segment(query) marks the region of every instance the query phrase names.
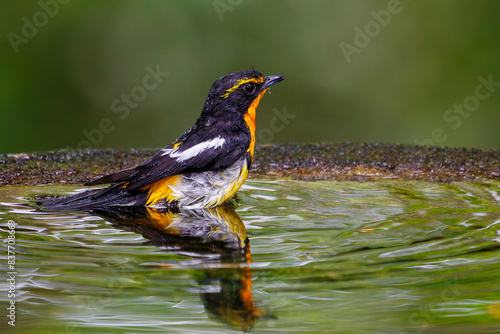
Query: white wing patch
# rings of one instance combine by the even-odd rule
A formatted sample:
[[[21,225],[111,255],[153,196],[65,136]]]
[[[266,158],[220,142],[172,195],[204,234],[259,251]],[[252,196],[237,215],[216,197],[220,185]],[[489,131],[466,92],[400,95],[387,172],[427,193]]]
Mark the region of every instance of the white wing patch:
[[[175,158],[180,162],[187,160],[198,155],[202,152],[210,148],[215,148],[222,147],[227,140],[219,136],[213,139],[199,143],[190,148],[183,151],[179,151],[182,145],[174,149],[163,149],[164,154],[163,152],[162,156],[166,155],[170,155],[170,157]]]

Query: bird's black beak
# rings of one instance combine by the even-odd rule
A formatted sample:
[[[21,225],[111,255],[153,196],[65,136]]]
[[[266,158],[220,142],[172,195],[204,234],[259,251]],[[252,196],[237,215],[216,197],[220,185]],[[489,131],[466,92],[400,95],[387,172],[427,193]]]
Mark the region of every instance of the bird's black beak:
[[[269,76],[265,77],[263,89],[265,89],[271,86],[280,82],[286,78],[283,76],[275,75],[273,76]]]

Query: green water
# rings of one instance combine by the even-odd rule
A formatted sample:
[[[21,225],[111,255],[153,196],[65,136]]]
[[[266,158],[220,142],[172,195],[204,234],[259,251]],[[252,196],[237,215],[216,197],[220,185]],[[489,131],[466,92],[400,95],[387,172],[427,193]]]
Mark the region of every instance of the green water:
[[[361,183],[353,182],[309,182],[250,180],[242,189],[234,209],[230,206],[216,210],[175,214],[149,212],[145,214],[107,213],[106,217],[77,212],[54,213],[38,212],[22,204],[22,197],[34,193],[62,193],[75,190],[75,187],[0,187],[0,220],[3,240],[7,240],[8,220],[15,221],[16,272],[16,327],[9,327],[6,308],[8,302],[6,278],[2,278],[0,331],[4,333],[237,333],[246,331],[254,333],[487,333],[500,331],[500,182],[438,184],[425,182],[391,181]],[[7,243],[3,242],[1,257],[2,276],[7,270]]]

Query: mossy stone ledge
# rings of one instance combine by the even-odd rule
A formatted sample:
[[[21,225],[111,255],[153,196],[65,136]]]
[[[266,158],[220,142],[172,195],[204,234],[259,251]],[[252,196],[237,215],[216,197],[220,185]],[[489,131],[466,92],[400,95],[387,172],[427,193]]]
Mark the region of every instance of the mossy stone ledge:
[[[346,143],[332,143],[261,145],[256,148],[255,160],[251,172],[251,177],[284,177],[301,180],[348,180],[367,181],[383,178],[418,179],[445,182],[454,181],[470,181],[478,179],[500,179],[500,152],[496,150],[436,147],[425,147],[413,145],[387,144],[356,144]],[[81,184],[102,175],[138,165],[157,151],[156,149],[106,150],[91,150],[73,151],[65,150],[34,153],[6,154],[0,155],[0,186],[11,185],[63,184]]]

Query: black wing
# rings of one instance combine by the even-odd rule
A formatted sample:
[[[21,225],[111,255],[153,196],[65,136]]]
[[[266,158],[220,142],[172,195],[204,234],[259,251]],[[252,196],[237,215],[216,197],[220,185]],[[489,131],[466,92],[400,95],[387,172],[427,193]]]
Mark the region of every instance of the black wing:
[[[132,191],[139,189],[172,175],[211,170],[220,170],[229,167],[241,157],[246,154],[250,141],[248,134],[242,132],[239,132],[228,135],[220,135],[211,139],[200,140],[200,137],[194,138],[186,138],[186,142],[175,148],[171,145],[157,153],[141,165],[134,168],[117,172],[88,183],[85,185],[94,185],[108,183],[117,183],[126,184],[127,190]]]
[[[137,172],[137,166],[133,168],[120,171],[112,174],[106,175],[95,180],[88,182],[83,185],[87,186],[91,186],[104,184],[111,183],[120,183],[124,182],[130,177]]]

